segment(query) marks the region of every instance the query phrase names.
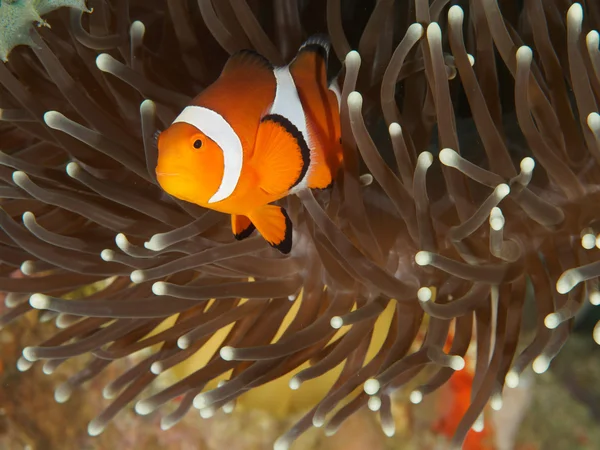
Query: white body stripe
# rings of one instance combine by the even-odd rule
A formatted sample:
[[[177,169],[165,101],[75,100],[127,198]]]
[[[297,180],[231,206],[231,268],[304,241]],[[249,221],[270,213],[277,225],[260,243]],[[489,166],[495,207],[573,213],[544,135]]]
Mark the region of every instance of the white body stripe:
[[[277,85],[275,98],[269,114],[277,114],[286,118],[294,125],[295,125],[302,134],[309,148],[311,148],[306,118],[298,93],[298,92],[288,66],[274,69]]]
[[[302,104],[300,100],[296,86],[288,66],[276,68],[274,72],[277,84],[275,99],[270,110],[270,114],[278,114],[288,119],[300,132],[305,142],[311,153],[311,163],[304,177],[289,193],[295,193],[307,187],[309,176],[311,172],[313,150],[310,137],[308,131],[307,121]]]
[[[215,194],[210,198],[209,203],[214,203],[228,198],[234,191],[240,178],[243,164],[243,149],[241,141],[235,131],[231,126],[221,115],[210,109],[198,106],[188,106],[181,113],[172,123],[183,122],[195,127],[218,145],[222,149],[224,160],[224,171],[220,186]]]

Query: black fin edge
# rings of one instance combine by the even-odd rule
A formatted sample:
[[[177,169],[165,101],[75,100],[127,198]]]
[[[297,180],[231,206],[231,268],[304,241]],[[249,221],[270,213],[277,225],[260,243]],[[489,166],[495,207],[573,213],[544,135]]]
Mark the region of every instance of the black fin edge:
[[[251,49],[243,49],[236,52],[230,56],[228,62],[236,58],[245,57],[250,59],[254,59],[254,60],[263,64],[266,68],[270,70],[274,70],[273,64],[265,57],[256,51]],[[228,66],[226,62],[224,69]]]
[[[329,56],[331,45],[331,41],[328,35],[323,33],[317,33],[310,36],[300,47],[298,51],[299,52],[307,50],[312,51],[316,51],[321,52],[325,59]],[[316,48],[320,48],[320,50]]]
[[[236,240],[240,241],[249,237],[256,229],[256,228],[252,222],[249,223],[251,224],[239,233],[238,234],[234,233],[234,236]]]
[[[281,212],[285,219],[285,234],[284,238],[281,242],[277,244],[269,243],[272,247],[284,254],[289,254],[291,250],[292,246],[292,224],[291,220],[288,215],[286,210],[282,207],[279,207]]]
[[[271,121],[280,125],[296,140],[300,149],[302,161],[302,167],[298,177],[289,189],[291,189],[297,185],[303,180],[307,173],[311,162],[310,154],[310,150],[302,134],[294,124],[282,115],[276,114],[271,114],[262,118],[260,122]]]

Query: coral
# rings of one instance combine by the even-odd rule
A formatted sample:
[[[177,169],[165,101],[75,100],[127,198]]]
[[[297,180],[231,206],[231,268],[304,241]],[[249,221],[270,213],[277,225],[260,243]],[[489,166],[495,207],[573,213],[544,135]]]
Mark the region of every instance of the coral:
[[[31,46],[35,45],[30,35],[30,30],[33,24],[40,26],[50,26],[41,16],[61,7],[68,7],[77,9],[82,11],[91,12],[86,6],[85,0],[4,0],[0,2],[0,59],[7,62],[9,54],[14,47],[21,45],[26,45]]]

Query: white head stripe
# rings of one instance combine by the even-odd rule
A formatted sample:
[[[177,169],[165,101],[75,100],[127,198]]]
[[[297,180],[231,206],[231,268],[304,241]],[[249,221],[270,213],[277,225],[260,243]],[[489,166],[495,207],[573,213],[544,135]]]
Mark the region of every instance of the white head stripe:
[[[232,194],[236,187],[240,177],[243,163],[243,151],[242,144],[238,136],[232,127],[221,115],[210,109],[198,106],[187,106],[172,123],[183,122],[195,127],[218,145],[222,149],[224,160],[224,170],[221,183],[216,193],[210,198],[209,203],[214,203],[226,199]]]
[[[295,125],[302,134],[308,147],[311,148],[308,132],[305,114],[298,93],[298,92],[288,66],[275,69],[274,73],[276,78],[277,85],[275,98],[270,113],[280,115],[286,118],[294,125]]]

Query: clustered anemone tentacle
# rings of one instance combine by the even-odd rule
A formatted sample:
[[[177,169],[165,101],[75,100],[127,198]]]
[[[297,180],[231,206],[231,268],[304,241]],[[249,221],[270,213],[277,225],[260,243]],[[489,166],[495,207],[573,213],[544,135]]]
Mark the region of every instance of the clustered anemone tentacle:
[[[361,30],[337,0],[321,1],[320,16],[307,9],[310,2],[274,2],[276,24],[261,23],[252,3],[244,0],[183,2],[89,0],[90,15],[77,10],[58,10],[51,28],[30,31],[31,48],[19,47],[0,68],[0,290],[7,293],[3,326],[35,308],[59,328],[51,339],[25,348],[16,366],[24,372],[39,360],[48,374],[73,357],[88,355],[87,365],[56,388],[55,399],[62,403],[109,364],[146,349],[134,365],[104,388],[107,407],[89,425],[89,434],[98,435],[131,400],[139,414],[151,414],[181,396],[179,405],[162,416],[161,428],[173,428],[193,406],[208,418],[220,408],[230,413],[243,393],[290,374],[289,388],[301,390],[305,382],[334,371],[336,379],[326,395],[274,444],[283,450],[312,425],[333,435],[347,418],[364,406],[378,414],[385,435],[395,434],[391,403],[394,393],[411,385],[410,401],[416,405],[465,367],[470,342],[477,347],[471,403],[452,441],[459,447],[471,428],[481,429],[484,407],[501,408],[503,389],[517,386],[524,369],[545,372],[568,337],[573,319],[585,301],[600,305],[600,196],[600,52],[599,45],[600,9],[595,1],[571,4],[559,23],[563,2],[534,0],[505,14],[495,0],[472,0],[468,11],[444,1],[378,2]],[[157,131],[166,128],[191,98],[215,79],[230,53],[252,47],[278,65],[290,60],[301,42],[305,26],[327,30],[343,70],[341,110],[345,168],[330,191],[302,191],[286,200],[294,226],[294,247],[288,257],[276,253],[259,236],[235,242],[224,216],[169,197],[158,188],[155,176]],[[154,381],[201,350],[207,354],[206,363],[167,386]],[[529,341],[521,332],[525,303],[533,303],[537,320]],[[8,52],[0,39],[0,57]],[[600,325],[593,334],[600,344]]]

